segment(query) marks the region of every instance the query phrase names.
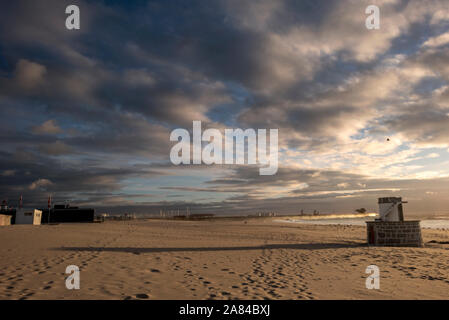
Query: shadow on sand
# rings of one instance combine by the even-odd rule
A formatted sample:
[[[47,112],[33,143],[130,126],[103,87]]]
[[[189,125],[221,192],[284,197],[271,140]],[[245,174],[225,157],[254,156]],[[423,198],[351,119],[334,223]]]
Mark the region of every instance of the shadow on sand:
[[[154,253],[177,252],[200,252],[223,251],[235,251],[258,250],[275,250],[280,249],[303,250],[337,249],[342,248],[351,248],[366,247],[366,244],[358,242],[348,242],[346,243],[324,243],[320,244],[316,243],[292,244],[273,244],[257,246],[246,246],[224,247],[171,247],[151,248],[129,247],[66,247],[54,248],[54,250],[69,251],[110,252],[119,252],[139,254],[144,253]]]

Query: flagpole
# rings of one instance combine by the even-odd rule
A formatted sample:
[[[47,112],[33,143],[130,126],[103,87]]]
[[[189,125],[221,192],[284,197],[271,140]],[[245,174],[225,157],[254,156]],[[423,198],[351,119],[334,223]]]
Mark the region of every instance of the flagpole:
[[[48,217],[48,222],[50,225],[51,219],[50,219],[51,217],[51,194],[48,198],[48,212],[49,210]]]

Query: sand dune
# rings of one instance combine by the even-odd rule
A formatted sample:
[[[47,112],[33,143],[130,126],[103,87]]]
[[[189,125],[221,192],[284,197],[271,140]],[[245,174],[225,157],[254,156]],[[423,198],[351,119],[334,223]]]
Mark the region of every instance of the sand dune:
[[[422,230],[426,248],[374,248],[365,246],[365,229],[361,227],[280,224],[268,218],[243,220],[181,221],[148,220],[144,221],[109,222],[101,224],[72,224],[0,227],[0,299],[6,299],[446,299],[449,288],[449,232],[440,230]],[[81,267],[81,290],[68,290],[65,286],[65,268],[72,264]],[[365,288],[366,266],[376,264],[381,270],[380,290],[369,290]]]

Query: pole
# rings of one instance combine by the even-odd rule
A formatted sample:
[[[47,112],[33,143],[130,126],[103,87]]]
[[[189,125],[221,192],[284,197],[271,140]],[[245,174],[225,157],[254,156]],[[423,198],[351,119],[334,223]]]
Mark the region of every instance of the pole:
[[[51,194],[48,198],[48,212],[49,210],[48,217],[48,222],[50,225],[51,219]]]

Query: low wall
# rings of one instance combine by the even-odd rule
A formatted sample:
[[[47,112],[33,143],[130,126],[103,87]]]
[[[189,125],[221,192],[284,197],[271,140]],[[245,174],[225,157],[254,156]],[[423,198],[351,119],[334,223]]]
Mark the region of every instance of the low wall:
[[[381,246],[405,246],[422,247],[423,244],[420,225],[420,221],[368,221],[367,224],[367,237],[368,245]]]

